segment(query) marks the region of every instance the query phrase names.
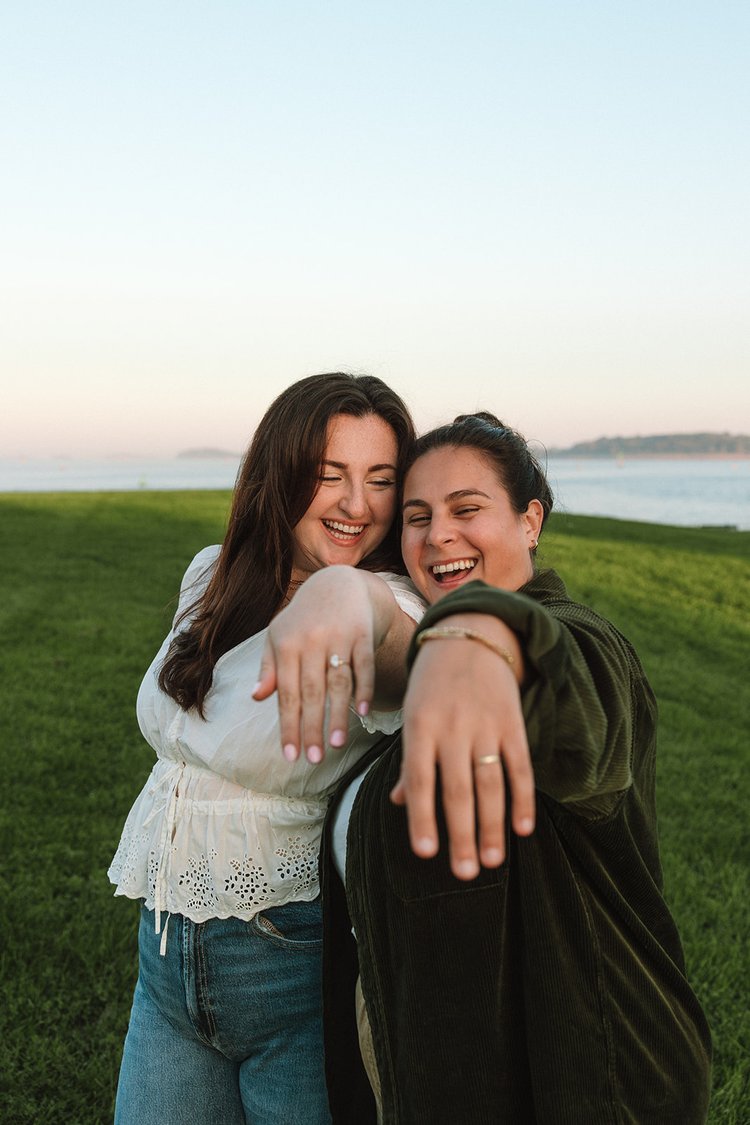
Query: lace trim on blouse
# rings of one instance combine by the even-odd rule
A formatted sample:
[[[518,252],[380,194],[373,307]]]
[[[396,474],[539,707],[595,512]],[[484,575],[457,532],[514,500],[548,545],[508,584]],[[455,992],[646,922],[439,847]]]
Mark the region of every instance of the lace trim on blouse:
[[[180,795],[181,787],[211,772],[183,763],[160,760],[126,821],[120,842],[108,873],[119,895],[142,900],[155,914],[155,931],[162,934],[162,946],[166,944],[166,927],[162,931],[161,914],[181,913],[196,922],[232,916],[249,919],[265,907],[295,900],[311,901],[318,895],[318,856],[325,801],[279,797],[246,791],[244,796],[221,801],[192,800]]]

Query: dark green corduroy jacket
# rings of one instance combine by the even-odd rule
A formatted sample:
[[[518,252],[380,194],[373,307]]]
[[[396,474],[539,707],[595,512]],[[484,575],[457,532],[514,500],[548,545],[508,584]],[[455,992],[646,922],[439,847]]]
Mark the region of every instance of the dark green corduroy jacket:
[[[537,827],[529,839],[509,835],[507,862],[466,884],[450,873],[442,818],[440,855],[429,862],[412,856],[403,811],[388,800],[401,763],[399,736],[386,740],[354,803],[347,837],[347,895],[330,867],[327,844],[323,858],[327,1070],[333,1117],[337,1125],[362,1125],[375,1119],[374,1105],[358,1057],[351,996],[353,978],[360,970],[382,1085],[384,1125],[698,1125],[707,1119],[711,1042],[703,1013],[687,981],[679,937],[663,897],[654,805],[656,704],[636,654],[620,632],[592,611],[570,600],[557,574],[547,570],[514,594],[473,582],[430,608],[422,629],[455,611],[497,614],[519,634],[529,671],[523,704],[537,787]]]

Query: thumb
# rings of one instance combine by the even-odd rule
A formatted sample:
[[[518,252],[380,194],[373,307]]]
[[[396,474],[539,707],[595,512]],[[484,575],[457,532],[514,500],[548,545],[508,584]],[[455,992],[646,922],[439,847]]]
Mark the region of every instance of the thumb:
[[[404,781],[402,777],[399,777],[398,781],[391,791],[390,794],[390,801],[396,805],[402,806],[406,804],[406,797]]]
[[[252,690],[252,698],[258,701],[266,700],[277,689],[276,664],[272,650],[266,641],[261,661],[257,682]]]

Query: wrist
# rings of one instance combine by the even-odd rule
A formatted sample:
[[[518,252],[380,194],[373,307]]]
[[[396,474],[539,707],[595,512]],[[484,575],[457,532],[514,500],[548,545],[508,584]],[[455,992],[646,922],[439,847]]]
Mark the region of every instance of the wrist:
[[[493,651],[510,668],[518,682],[522,682],[524,674],[523,652],[517,634],[504,622],[493,615],[487,614],[465,612],[445,616],[435,625],[418,631],[416,638],[416,652],[425,644],[434,641],[467,640]]]

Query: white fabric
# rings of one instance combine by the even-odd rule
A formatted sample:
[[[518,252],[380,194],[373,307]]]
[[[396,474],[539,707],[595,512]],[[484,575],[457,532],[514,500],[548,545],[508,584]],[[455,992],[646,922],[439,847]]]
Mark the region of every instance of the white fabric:
[[[355,800],[361,786],[371,767],[370,765],[365,770],[351,781],[347,786],[332,817],[331,832],[331,852],[334,865],[341,880],[346,884],[346,862],[348,829]]]
[[[372,713],[364,723],[352,709],[346,748],[328,751],[322,763],[311,765],[304,757],[288,764],[280,750],[276,695],[261,703],[251,699],[266,635],[265,629],[224,654],[214,667],[212,687],[205,700],[205,722],[194,709],[186,712],[158,688],[157,675],[174,632],[166,638],[144,678],[136,701],[140,730],[156,752],[158,761],[130,812],[108,874],[117,894],[144,900],[156,913],[158,930],[160,912],[179,913],[197,922],[233,916],[249,919],[265,907],[293,900],[311,901],[318,893],[318,857],[321,829],[329,792],[337,780],[382,733],[390,733],[400,726],[401,712]],[[216,545],[200,552],[189,566],[182,584],[178,614],[204,589],[220,548]],[[418,622],[425,607],[407,578],[382,573],[402,610]]]

